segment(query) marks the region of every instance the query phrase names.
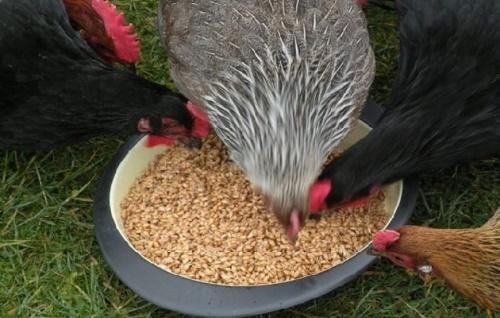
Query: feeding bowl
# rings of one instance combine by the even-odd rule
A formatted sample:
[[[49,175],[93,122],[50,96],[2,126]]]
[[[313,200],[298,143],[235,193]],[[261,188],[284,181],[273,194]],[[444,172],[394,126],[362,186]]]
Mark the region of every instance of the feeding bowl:
[[[132,246],[124,234],[120,208],[120,203],[126,196],[134,181],[144,173],[149,164],[156,156],[164,151],[164,147],[147,148],[145,144],[146,136],[133,136],[125,143],[114,157],[104,173],[95,198],[94,219],[97,239],[106,260],[112,269],[123,282],[143,298],[161,307],[194,316],[215,317],[240,317],[267,313],[300,304],[323,295],[345,284],[363,272],[376,258],[366,253],[368,246],[358,252],[339,265],[321,273],[290,281],[270,285],[250,286],[226,286],[192,280],[166,271],[158,267],[139,254]],[[389,217],[388,228],[401,226],[409,220],[416,201],[417,189],[415,180],[405,180],[396,182],[384,188],[386,209]],[[381,108],[370,101],[365,107],[357,126],[343,142],[343,147],[348,147],[368,133],[372,124],[378,119],[382,112]]]

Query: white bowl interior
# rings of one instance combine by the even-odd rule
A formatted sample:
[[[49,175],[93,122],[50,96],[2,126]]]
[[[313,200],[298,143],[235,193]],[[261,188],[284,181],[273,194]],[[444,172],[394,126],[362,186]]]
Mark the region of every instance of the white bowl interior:
[[[166,149],[166,146],[158,146],[153,148],[149,148],[145,146],[146,138],[145,136],[132,148],[121,162],[117,169],[113,179],[110,192],[109,203],[113,219],[119,232],[128,243],[130,247],[140,254],[132,245],[125,234],[121,212],[120,204],[127,195],[135,180],[143,175],[149,164],[153,160]],[[398,181],[389,185],[382,187],[386,198],[384,204],[389,217],[386,226],[388,225],[394,216],[401,199],[403,185],[402,181]],[[344,149],[352,145],[357,141],[367,135],[370,130],[369,126],[360,121],[351,132],[343,141],[340,148]],[[357,253],[350,257],[354,257]]]

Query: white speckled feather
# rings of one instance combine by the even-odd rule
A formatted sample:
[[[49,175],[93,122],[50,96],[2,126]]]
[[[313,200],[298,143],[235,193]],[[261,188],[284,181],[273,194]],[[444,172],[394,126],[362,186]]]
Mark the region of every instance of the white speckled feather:
[[[367,96],[374,74],[375,61],[369,42],[364,15],[353,0],[162,0],[160,4],[160,32],[171,63],[171,74],[177,86],[182,93],[205,109],[216,132],[229,148],[231,157],[246,173],[250,180],[270,198],[277,209],[286,212],[295,207],[306,210],[309,187],[318,175],[325,160],[352,127]]]

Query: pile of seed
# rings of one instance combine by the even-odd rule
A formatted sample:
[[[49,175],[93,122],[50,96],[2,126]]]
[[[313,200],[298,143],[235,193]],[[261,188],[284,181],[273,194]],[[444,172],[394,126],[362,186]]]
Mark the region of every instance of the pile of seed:
[[[256,285],[282,282],[325,271],[348,258],[368,244],[373,234],[387,223],[387,216],[384,209],[383,192],[362,208],[333,210],[318,220],[309,220],[300,233],[298,241],[293,246],[287,239],[284,229],[264,206],[260,196],[253,192],[243,173],[229,160],[224,145],[212,135],[205,142],[201,150],[195,151],[179,146],[169,148],[154,161],[142,177],[137,180],[121,205],[125,231],[131,244],[149,260],[166,270],[193,279],[225,285]]]

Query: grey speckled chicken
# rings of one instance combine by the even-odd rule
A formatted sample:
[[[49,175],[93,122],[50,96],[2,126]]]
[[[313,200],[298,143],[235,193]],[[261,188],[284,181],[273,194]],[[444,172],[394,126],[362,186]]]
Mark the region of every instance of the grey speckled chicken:
[[[375,63],[363,13],[353,0],[161,0],[159,10],[159,26],[162,39],[171,62],[171,75],[180,92],[205,110],[217,134],[228,147],[231,157],[243,170],[253,185],[263,193],[281,222],[287,227],[289,238],[295,238],[308,214],[308,192],[327,157],[351,129],[366,99],[374,74]]]

